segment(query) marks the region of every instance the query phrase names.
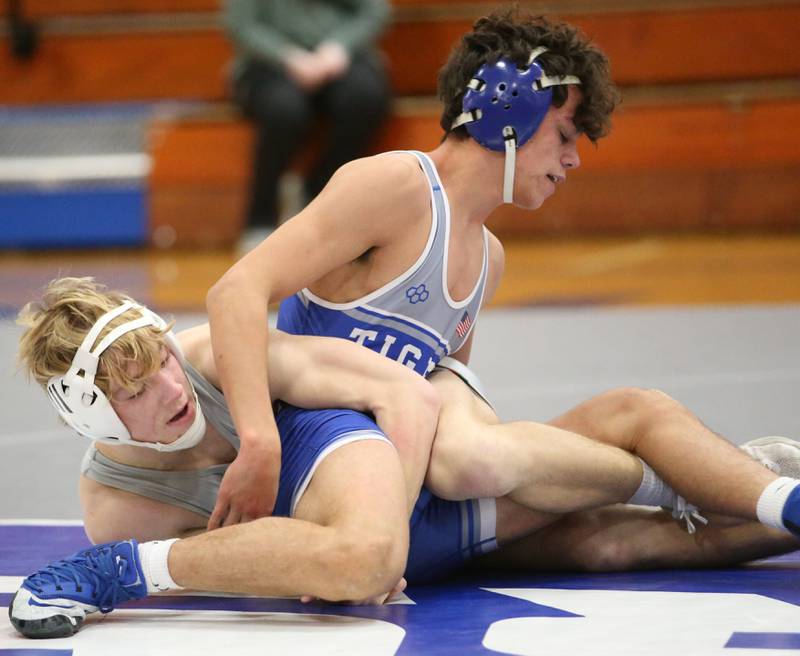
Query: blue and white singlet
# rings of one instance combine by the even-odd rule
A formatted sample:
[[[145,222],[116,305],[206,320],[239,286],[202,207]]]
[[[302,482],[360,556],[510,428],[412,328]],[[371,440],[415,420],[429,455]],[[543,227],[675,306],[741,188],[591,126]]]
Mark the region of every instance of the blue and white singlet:
[[[447,284],[448,249],[450,232],[450,207],[436,168],[428,156],[418,151],[408,151],[416,156],[428,180],[431,192],[432,222],[426,246],[417,260],[409,269],[387,284],[359,299],[345,303],[333,303],[318,297],[306,288],[281,302],[277,326],[281,330],[293,334],[340,337],[355,341],[424,375],[429,374],[443,357],[458,351],[470,334],[483,300],[488,270],[488,232],[484,227],[484,246],[483,263],[477,283],[466,298],[456,303],[450,296]]]

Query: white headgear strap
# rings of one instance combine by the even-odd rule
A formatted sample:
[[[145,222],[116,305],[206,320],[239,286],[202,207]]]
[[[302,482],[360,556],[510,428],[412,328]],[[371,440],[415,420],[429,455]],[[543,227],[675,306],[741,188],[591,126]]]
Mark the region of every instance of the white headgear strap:
[[[94,384],[101,354],[118,339],[129,332],[149,326],[165,330],[164,336],[170,350],[184,368],[184,357],[179,344],[163,319],[147,308],[129,300],[100,317],[89,331],[76,352],[69,370],[62,376],[54,376],[48,381],[47,390],[51,402],[65,422],[80,434],[93,440],[106,443],[139,446],[165,451],[174,451],[194,447],[205,435],[206,423],[194,388],[187,376],[195,402],[195,419],[186,432],[171,443],[153,443],[134,440],[102,390]],[[92,347],[102,331],[109,323],[129,310],[139,310],[140,318],[129,321],[113,329],[96,347]]]
[[[518,145],[512,129],[504,130],[503,134],[505,146],[503,202],[508,204],[513,203],[513,196],[516,160],[516,152]],[[549,76],[542,69],[542,76],[535,82],[536,88],[541,89],[556,86],[573,84],[580,86],[581,82],[578,77],[570,75],[560,76]],[[529,55],[528,66],[532,64],[538,56],[549,50],[545,47],[541,46],[534,49]]]

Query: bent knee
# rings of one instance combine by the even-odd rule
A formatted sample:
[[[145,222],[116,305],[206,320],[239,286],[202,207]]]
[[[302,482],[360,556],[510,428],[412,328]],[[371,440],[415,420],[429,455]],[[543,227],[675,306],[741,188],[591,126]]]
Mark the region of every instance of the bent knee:
[[[574,554],[577,566],[580,570],[588,572],[616,572],[637,569],[638,556],[623,539],[617,538],[590,545]]]
[[[659,390],[633,387],[619,387],[601,394],[586,402],[580,410],[580,422],[592,428],[586,432],[602,441],[609,443],[635,453],[637,440],[666,419],[686,410],[681,404],[665,393]]]
[[[614,506],[587,513],[580,513],[567,519],[573,526],[594,524],[602,529],[585,539],[574,542],[575,548],[570,552],[575,568],[589,572],[608,572],[658,569],[686,565],[685,553],[694,554],[698,552],[694,540],[687,540],[688,535],[665,511],[625,506]]]
[[[636,434],[641,435],[646,434],[655,428],[663,425],[670,420],[688,414],[688,410],[679,402],[661,390],[651,388],[647,389],[639,388],[623,388],[620,395],[624,397],[624,403],[629,419],[634,426]]]
[[[503,460],[500,450],[488,430],[459,434],[447,431],[439,431],[434,441],[425,484],[435,495],[447,500],[460,500],[474,498],[501,497],[507,494],[514,487],[513,470]]]
[[[618,387],[597,396],[594,400],[607,406],[610,412],[637,415],[648,409],[658,405],[668,404],[672,405],[678,403],[665,393],[657,389],[651,388],[627,387]]]
[[[408,540],[388,533],[370,533],[365,535],[350,534],[342,543],[338,551],[339,559],[335,575],[339,583],[333,600],[355,600],[369,598],[389,591],[403,575],[408,552]]]
[[[575,541],[570,550],[569,559],[572,565],[579,571],[592,572],[616,572],[645,568],[644,562],[647,558],[633,537],[616,531],[601,531],[592,535],[587,539]],[[570,517],[566,519],[568,531],[571,522],[586,521],[577,517]],[[596,517],[602,518],[604,510],[596,511]]]

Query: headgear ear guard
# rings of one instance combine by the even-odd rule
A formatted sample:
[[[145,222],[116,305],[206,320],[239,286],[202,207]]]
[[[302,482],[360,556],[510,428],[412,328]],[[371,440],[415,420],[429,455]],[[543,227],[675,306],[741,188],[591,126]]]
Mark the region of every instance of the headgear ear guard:
[[[531,52],[526,69],[520,69],[509,58],[502,58],[492,64],[486,63],[479,68],[468,85],[462,101],[462,112],[451,125],[453,129],[464,124],[468,132],[478,143],[488,149],[505,153],[503,201],[507,203],[513,202],[513,193],[516,149],[525,144],[534,134],[544,119],[552,101],[552,86],[582,83],[576,76],[547,76],[535,59],[548,49],[540,46]]]
[[[62,376],[54,376],[48,381],[47,390],[51,402],[65,422],[81,435],[100,442],[148,447],[163,451],[173,451],[190,448],[198,443],[205,433],[205,421],[193,387],[196,408],[195,419],[189,429],[175,441],[167,444],[142,442],[133,439],[106,396],[95,384],[100,355],[119,338],[128,332],[149,326],[165,330],[167,325],[162,318],[145,307],[127,301],[118,307],[102,315],[89,331],[76,352],[69,370]],[[141,317],[127,322],[115,328],[92,350],[93,345],[104,328],[116,318],[131,309],[139,310]],[[183,368],[184,360],[181,348],[171,331],[166,331],[164,335],[168,347],[179,360]]]

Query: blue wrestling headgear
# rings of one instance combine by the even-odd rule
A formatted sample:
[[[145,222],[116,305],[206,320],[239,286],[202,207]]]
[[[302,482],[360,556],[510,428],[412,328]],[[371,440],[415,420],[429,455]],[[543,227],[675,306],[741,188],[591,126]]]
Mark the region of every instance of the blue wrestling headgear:
[[[172,443],[150,443],[134,440],[104,393],[94,383],[99,363],[100,355],[115,341],[128,332],[149,326],[166,330],[167,324],[162,318],[145,307],[126,301],[121,305],[101,316],[88,333],[75,354],[69,370],[62,376],[54,376],[48,381],[47,390],[51,402],[65,422],[78,433],[93,440],[108,443],[148,447],[163,451],[173,451],[191,448],[201,440],[205,433],[205,420],[192,385],[196,406],[195,419],[187,431]],[[117,317],[132,309],[138,310],[142,317],[127,322],[110,331],[96,347],[92,348],[103,329]],[[181,348],[171,331],[166,331],[164,336],[169,349],[179,360],[183,367],[184,360]]]
[[[525,144],[534,134],[544,119],[551,104],[553,86],[582,83],[576,76],[547,76],[535,59],[548,48],[540,47],[532,51],[526,68],[521,69],[509,58],[502,58],[493,64],[486,63],[478,69],[469,83],[462,102],[462,113],[453,121],[452,129],[464,125],[470,136],[487,149],[501,152],[505,151],[505,162],[503,200],[507,203],[513,202],[513,192],[516,149]]]

